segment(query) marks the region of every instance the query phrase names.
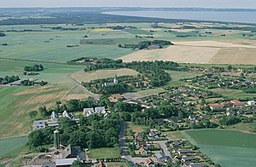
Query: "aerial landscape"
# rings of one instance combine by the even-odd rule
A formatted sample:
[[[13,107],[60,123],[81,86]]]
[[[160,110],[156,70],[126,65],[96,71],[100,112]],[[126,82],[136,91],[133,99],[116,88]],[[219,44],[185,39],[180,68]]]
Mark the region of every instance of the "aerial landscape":
[[[0,3],[0,167],[40,167],[104,167],[250,167],[256,165],[256,17],[256,4],[248,0],[237,2],[231,5],[224,0],[222,5],[209,0],[207,4],[202,4],[197,0],[178,2],[174,0],[159,2],[149,0],[148,5],[139,0],[123,1],[119,2],[112,0],[105,2],[98,0],[94,2],[75,0],[73,4],[68,1],[47,0],[35,2],[29,0],[15,1]]]

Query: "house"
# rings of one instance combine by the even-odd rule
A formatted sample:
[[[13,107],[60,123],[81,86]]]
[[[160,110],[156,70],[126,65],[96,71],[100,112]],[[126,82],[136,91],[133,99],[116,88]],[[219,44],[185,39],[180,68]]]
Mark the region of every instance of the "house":
[[[149,137],[152,138],[158,139],[159,137],[159,136],[156,131],[155,131],[151,129],[149,133],[148,134]]]
[[[256,105],[256,101],[249,101],[246,103],[250,106],[255,106]]]
[[[62,154],[62,158],[66,158],[67,159],[72,158],[76,158],[76,159],[81,161],[85,161],[86,159],[85,153],[81,151],[81,147],[79,146],[75,146],[69,145],[63,150]]]
[[[168,156],[167,158],[163,152],[156,152],[158,153],[154,153],[156,154],[154,155],[157,159],[159,162],[166,162],[168,160]]]
[[[66,159],[56,159],[55,163],[56,161],[56,167],[69,167],[74,163],[72,162],[79,160],[76,158],[70,158]]]
[[[138,143],[139,147],[146,147],[147,146],[147,142],[145,141],[139,141]]]
[[[137,140],[142,140],[142,135],[139,133],[135,133],[134,138]]]
[[[99,162],[96,167],[106,167],[106,166],[103,161],[99,161]]]
[[[68,118],[71,119],[71,118],[66,110],[62,113],[62,117],[64,118]]]
[[[175,148],[180,146],[183,142],[180,140],[175,140],[172,142],[172,146]]]
[[[231,102],[234,108],[235,107],[243,107],[244,105],[244,103],[238,100],[232,100]]]
[[[222,104],[208,104],[208,105],[212,111],[216,110],[220,110],[224,108],[224,105]]]
[[[104,87],[116,85],[118,84],[118,81],[116,77],[113,79],[113,82],[104,82],[106,83],[102,84],[102,87]]]
[[[106,112],[105,107],[95,107],[95,112],[96,114],[103,113],[101,114],[106,114]]]
[[[145,164],[146,167],[155,167],[155,163],[153,159],[151,158],[147,158],[144,164]]]
[[[92,108],[84,108],[83,110],[83,114],[86,118],[87,117],[93,114],[94,113],[94,109]]]
[[[189,149],[179,149],[181,150],[177,150],[177,153],[180,155],[184,155],[193,153],[193,151]]]
[[[183,162],[187,163],[192,161],[197,160],[197,158],[193,156],[183,156],[181,160]]]
[[[45,120],[36,120],[38,121],[34,121],[33,125],[33,129],[35,130],[44,129],[47,127],[47,124]]]
[[[196,115],[190,115],[188,118],[189,121],[194,122],[198,119],[197,118]]]
[[[50,118],[52,119],[50,120],[56,121],[58,117],[58,114],[53,111],[51,114]]]
[[[139,150],[135,150],[135,154],[137,155],[146,156],[148,155],[147,151],[144,147],[140,147],[140,149]]]
[[[47,124],[48,127],[54,127],[59,126],[59,123],[56,121],[48,121]]]
[[[188,167],[205,167],[206,165],[202,163],[191,163],[191,165],[190,163]]]

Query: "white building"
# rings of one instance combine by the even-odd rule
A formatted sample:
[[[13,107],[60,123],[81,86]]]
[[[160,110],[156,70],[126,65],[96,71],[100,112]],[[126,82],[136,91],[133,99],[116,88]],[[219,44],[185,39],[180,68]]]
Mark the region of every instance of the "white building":
[[[252,106],[256,105],[256,102],[254,101],[249,101],[246,103],[250,106]]]
[[[84,108],[83,110],[83,114],[86,118],[87,117],[91,115],[94,114],[94,108]]]
[[[46,121],[44,120],[36,120],[38,121],[34,121],[33,125],[33,129],[35,130],[44,129],[46,128]]]

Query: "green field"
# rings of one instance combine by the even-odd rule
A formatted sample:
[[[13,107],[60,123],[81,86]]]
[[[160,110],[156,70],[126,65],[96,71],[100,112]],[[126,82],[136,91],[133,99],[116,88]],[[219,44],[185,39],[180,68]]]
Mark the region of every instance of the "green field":
[[[120,157],[120,152],[119,148],[101,148],[97,149],[93,149],[89,150],[89,158],[96,159],[112,158],[116,158]]]
[[[193,78],[197,76],[203,75],[204,74],[194,72],[190,72],[174,71],[167,71],[168,75],[169,73],[172,79],[172,81],[178,81],[182,79],[191,78]]]
[[[215,88],[217,89],[209,89],[212,91],[219,94],[223,95],[223,96],[232,98],[237,99],[241,99],[252,98],[256,97],[256,93],[246,93],[241,90],[227,89]]]
[[[227,130],[193,130],[184,132],[183,133],[192,143],[200,147],[201,151],[210,157],[215,163],[219,163],[224,167],[234,167],[249,166],[253,166],[256,162],[255,155],[256,157],[256,134],[243,133],[243,132]]]
[[[23,136],[19,137],[9,138],[0,139],[0,157],[5,154],[7,154],[7,153],[17,149],[25,145],[26,144],[28,139],[27,136]]]

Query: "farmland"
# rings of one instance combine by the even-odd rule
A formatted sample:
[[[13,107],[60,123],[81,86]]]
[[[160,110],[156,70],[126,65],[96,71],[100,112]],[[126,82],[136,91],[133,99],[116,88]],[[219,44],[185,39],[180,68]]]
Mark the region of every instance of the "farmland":
[[[7,153],[25,145],[27,141],[27,136],[22,136],[20,137],[8,138],[0,139],[0,157],[6,153]]]
[[[88,72],[80,71],[72,74],[71,77],[75,79],[77,81],[81,83],[82,82],[88,82],[92,80],[107,78],[109,78],[117,76],[132,75],[136,75],[139,73],[135,71],[130,69],[118,69],[116,70],[99,70],[91,72]]]
[[[245,133],[237,131],[221,130],[193,130],[191,131],[187,131],[183,133],[192,143],[199,146],[201,150],[213,160],[217,163],[221,164],[225,167],[237,166],[249,166],[255,163],[256,147],[255,141],[256,139],[256,135],[254,134]]]
[[[174,42],[174,46],[170,46],[167,48],[159,50],[143,50],[132,53],[121,57],[121,59],[127,62],[134,61],[134,60],[141,61],[151,61],[156,60],[173,61],[181,63],[207,64],[256,64],[256,60],[253,53],[255,52],[255,46],[250,45],[234,44],[225,42],[209,41],[193,41],[189,42]]]
[[[89,153],[89,157],[93,159],[99,158],[97,159],[110,158],[118,158],[120,156],[119,149],[117,148],[101,148],[99,149],[91,149]]]
[[[41,87],[37,86],[27,87],[22,86],[16,87],[0,86],[0,155],[16,149],[25,145],[28,137],[21,137],[5,138],[10,136],[27,135],[32,129],[32,120],[29,116],[30,111],[37,110],[40,106],[52,107],[58,100],[65,101],[71,99],[84,99],[95,94],[85,90],[80,84],[82,82],[88,82],[92,80],[108,78],[117,76],[132,75],[136,76],[139,73],[130,69],[107,69],[88,72],[84,72],[85,64],[75,64],[71,65],[65,62],[83,57],[94,58],[100,58],[121,59],[126,62],[137,61],[152,61],[156,60],[173,61],[181,63],[192,63],[197,65],[214,64],[256,64],[255,53],[256,47],[256,43],[248,37],[242,37],[244,31],[234,30],[221,30],[201,28],[207,26],[212,27],[217,25],[226,26],[222,24],[200,23],[159,23],[157,26],[152,23],[109,23],[107,24],[97,24],[75,25],[67,24],[1,26],[1,31],[5,32],[6,36],[0,39],[0,77],[8,75],[16,75],[23,79],[28,77],[23,74],[24,66],[32,66],[35,64],[41,64],[46,68],[35,76],[28,76],[31,78],[48,81],[48,85]],[[232,164],[231,160],[236,158],[242,161],[240,166],[248,166],[249,163],[256,163],[252,156],[255,155],[255,135],[244,134],[239,132],[227,131],[223,135],[221,131],[205,131],[199,131],[187,131],[185,134],[195,141],[205,153],[209,155],[215,161],[225,166],[238,165]],[[133,44],[135,45],[143,41],[150,41],[152,40],[165,40],[173,42],[173,46],[166,47],[159,49],[151,49],[138,50],[131,48],[124,48],[118,47],[118,45]],[[165,71],[171,76],[172,81],[168,82],[165,86],[179,86],[186,83],[179,79],[195,77],[202,74],[199,72]],[[118,148],[100,148],[90,150],[89,157],[93,159],[100,158],[112,158],[120,156]],[[218,88],[210,90],[225,96],[235,98],[251,98],[255,97],[255,93],[249,94],[239,90],[223,89]],[[154,95],[165,91],[164,86],[150,89],[144,88],[136,92],[123,94],[127,99]],[[142,132],[150,127],[131,123],[127,127],[135,132]],[[180,132],[168,132],[167,135],[175,139],[184,138]],[[109,28],[112,26],[129,26],[131,25],[136,28],[115,29]],[[240,152],[248,157],[248,165],[244,157],[238,157]],[[196,26],[197,31],[185,27],[191,25]],[[125,164],[120,162],[108,166],[120,166]],[[210,140],[215,138],[220,135],[220,140]],[[238,139],[234,141],[226,140],[227,138]],[[242,142],[246,139],[250,140],[247,144]],[[216,154],[223,154],[222,159]],[[237,127],[233,128],[234,129],[241,128],[242,130],[247,128]]]

